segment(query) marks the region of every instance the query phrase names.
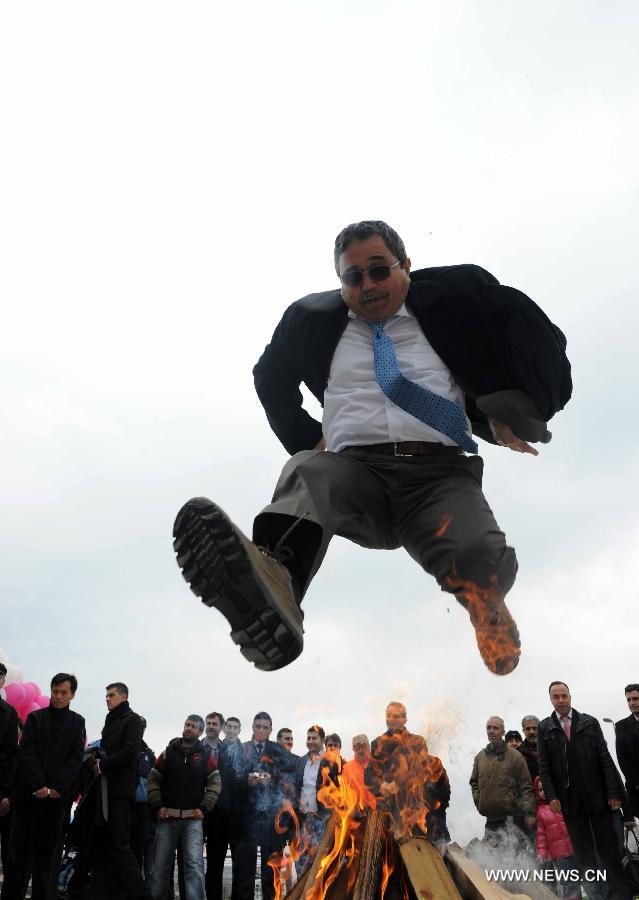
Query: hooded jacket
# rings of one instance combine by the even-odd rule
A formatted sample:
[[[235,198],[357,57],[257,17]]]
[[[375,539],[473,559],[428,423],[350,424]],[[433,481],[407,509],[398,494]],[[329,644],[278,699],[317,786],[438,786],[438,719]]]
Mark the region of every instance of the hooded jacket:
[[[535,816],[535,801],[532,782],[525,759],[520,752],[509,747],[503,741],[496,747],[490,743],[475,757],[470,782],[474,803],[480,814],[490,822],[504,819],[510,816]]]
[[[539,790],[542,781],[539,776],[533,781],[537,800],[536,823],[536,852],[539,859],[543,861],[550,860],[555,861],[573,856],[574,852],[563,816],[559,813],[551,811],[547,801],[541,798]]]

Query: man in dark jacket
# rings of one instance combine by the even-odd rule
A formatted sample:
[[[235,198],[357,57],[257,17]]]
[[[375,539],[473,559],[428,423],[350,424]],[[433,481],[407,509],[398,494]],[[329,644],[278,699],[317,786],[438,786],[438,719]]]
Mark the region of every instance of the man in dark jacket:
[[[281,786],[281,773],[293,768],[294,762],[280,745],[269,740],[272,729],[272,721],[268,712],[260,711],[254,717],[252,739],[242,744],[243,757],[241,774],[237,787],[237,807],[240,837],[236,847],[233,864],[233,895],[236,900],[252,900],[254,895],[257,857],[257,848],[260,847],[262,893],[264,900],[273,900],[275,894],[273,870],[267,863],[272,853],[280,851],[285,843],[285,836],[275,831],[275,818],[284,798]]]
[[[616,752],[619,765],[624,775],[630,803],[630,809],[633,816],[639,816],[639,684],[634,683],[625,686],[625,696],[631,715],[617,722],[615,726],[616,742]]]
[[[539,723],[537,734],[539,757],[539,771],[545,796],[551,810],[563,815],[582,872],[598,869],[593,839],[607,873],[607,881],[611,898],[627,898],[633,894],[624,876],[620,855],[612,824],[612,811],[620,809],[624,800],[621,779],[609,752],[598,721],[593,717],[572,708],[569,688],[564,682],[554,681],[549,685],[549,695],[555,712]],[[589,894],[598,897],[598,884],[585,882],[584,886]]]
[[[70,792],[81,767],[86,736],[83,717],[70,710],[69,705],[77,691],[77,680],[73,674],[59,673],[51,680],[51,699],[49,707],[30,713],[27,718],[19,748],[12,800],[12,821],[8,867],[1,894],[2,900],[24,900],[31,871],[32,878],[32,900],[51,900],[55,895],[55,881],[59,860],[60,839],[65,818],[72,799]]]
[[[0,698],[0,856],[3,872],[7,869],[9,834],[11,817],[10,812],[10,799],[18,750],[18,717],[15,708]],[[3,686],[7,672],[6,666],[0,661],[0,690]]]
[[[212,811],[206,816],[204,825],[207,853],[207,861],[205,883],[207,900],[222,900],[223,896],[224,866],[228,847],[234,862],[236,848],[240,835],[238,824],[237,799],[240,780],[244,764],[242,745],[239,739],[241,724],[237,717],[232,716],[224,720],[220,713],[210,713],[206,720],[207,732],[212,731],[217,721],[217,733],[219,738],[219,728],[224,729],[225,739],[217,742],[218,767],[221,779],[221,791],[216,804]]]
[[[384,222],[370,221],[347,226],[336,238],[334,258],[341,289],[310,295],[289,306],[254,371],[256,388],[272,429],[293,457],[284,467],[271,504],[255,519],[251,542],[217,505],[201,497],[188,502],[177,515],[174,532],[178,563],[195,593],[226,616],[243,655],[263,671],[281,668],[296,658],[303,649],[301,601],[335,534],[368,548],[404,549],[468,610],[483,661],[497,675],[513,671],[520,655],[519,634],[503,599],[516,579],[517,561],[480,490],[483,464],[470,432],[518,452],[538,454],[529,442],[551,440],[545,424],[568,400],[572,389],[564,335],[527,296],[500,283],[478,266],[462,265],[432,268],[412,273],[402,238]],[[321,425],[302,407],[302,381],[325,408]]]
[[[522,729],[524,733],[525,739],[519,747],[519,752],[524,756],[533,784],[539,773],[538,766],[537,730],[538,728],[539,718],[533,715],[527,715],[522,720]]]
[[[108,711],[102,733],[100,757],[95,761],[95,774],[105,781],[108,800],[107,813],[107,841],[96,861],[95,872],[95,895],[106,900],[115,900],[125,894],[129,897],[150,897],[150,890],[143,880],[140,868],[130,845],[132,807],[136,791],[138,758],[144,731],[144,720],[131,709],[128,700],[128,687],[123,682],[114,682],[106,686],[106,703]]]
[[[193,714],[186,719],[181,738],[174,738],[155,762],[147,782],[148,800],[151,812],[157,816],[155,853],[151,877],[151,890],[154,900],[166,900],[167,888],[176,848],[181,842],[186,900],[204,900],[205,894],[203,852],[203,822],[205,815],[213,809],[221,789],[221,782],[216,758],[200,739],[204,729],[204,721],[201,716]]]

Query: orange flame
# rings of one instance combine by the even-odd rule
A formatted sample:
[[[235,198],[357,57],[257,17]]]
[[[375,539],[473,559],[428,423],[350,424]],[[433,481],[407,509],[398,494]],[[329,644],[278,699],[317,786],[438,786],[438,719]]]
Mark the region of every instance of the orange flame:
[[[503,675],[512,671],[517,665],[521,651],[517,626],[504,602],[504,594],[499,589],[496,575],[491,576],[489,587],[482,588],[472,581],[459,578],[453,568],[453,575],[446,578],[446,589],[456,594],[459,601],[469,612],[471,623],[475,629],[477,642],[483,661],[493,673]]]
[[[387,840],[385,843],[385,852],[382,870],[382,877],[380,887],[380,900],[383,900],[390,877],[394,869],[394,865],[390,857],[390,849]]]
[[[338,751],[327,750],[322,759],[329,764],[323,767],[322,786],[318,791],[318,801],[328,808],[338,813],[339,821],[335,827],[332,849],[321,859],[315,881],[305,896],[305,900],[324,900],[330,887],[344,868],[348,869],[347,896],[352,891],[357,875],[357,867],[352,864],[357,857],[355,841],[356,834],[361,824],[361,806],[359,793],[341,774],[341,759]]]
[[[267,861],[268,865],[273,869],[275,900],[281,900],[284,893],[284,888],[290,881],[295,863],[307,849],[309,841],[309,836],[307,831],[304,827],[300,830],[298,818],[290,801],[285,800],[276,815],[274,824],[275,830],[278,834],[283,834],[289,831],[290,824],[282,822],[284,816],[289,815],[292,820],[294,831],[294,836],[289,845],[289,854],[285,853],[285,850],[271,854]]]
[[[376,786],[378,809],[387,813],[390,830],[395,838],[407,837],[415,833],[425,835],[428,831],[429,813],[434,812],[442,805],[437,796],[439,786],[443,784],[448,791],[447,779],[441,760],[430,755],[424,738],[404,730],[399,732],[383,735],[377,740],[376,757],[369,763]],[[355,782],[338,772],[340,756],[332,751],[327,751],[323,757],[329,764],[324,767],[322,785],[318,792],[318,800],[338,815],[338,821],[334,829],[331,849],[320,861],[315,881],[305,893],[305,900],[324,900],[338,877],[346,880],[340,882],[339,894],[350,896],[357,878],[363,816],[366,806],[362,791]],[[394,843],[385,838],[379,898],[384,898],[392,873],[396,870],[394,859]]]
[[[445,514],[442,518],[439,526],[435,533],[435,537],[439,538],[443,537],[453,520],[453,516],[450,514]]]

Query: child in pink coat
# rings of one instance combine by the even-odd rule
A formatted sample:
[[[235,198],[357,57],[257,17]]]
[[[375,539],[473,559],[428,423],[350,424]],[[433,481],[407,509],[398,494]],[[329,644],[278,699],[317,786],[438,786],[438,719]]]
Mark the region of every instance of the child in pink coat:
[[[562,814],[551,811],[544,795],[540,777],[534,779],[534,786],[537,799],[536,822],[536,851],[538,860],[542,863],[548,863],[552,861],[556,872],[564,872],[578,868],[570,838]],[[561,887],[561,894],[565,900],[581,900],[581,889],[578,881],[569,881],[557,878],[556,885]]]

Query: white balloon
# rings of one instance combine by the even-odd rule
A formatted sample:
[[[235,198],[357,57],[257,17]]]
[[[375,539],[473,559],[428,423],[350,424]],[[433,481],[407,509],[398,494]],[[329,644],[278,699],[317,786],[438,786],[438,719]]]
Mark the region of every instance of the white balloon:
[[[7,663],[8,659],[6,652],[3,648],[0,648],[0,662]]]
[[[7,674],[5,682],[6,685],[13,683],[23,683],[23,675],[21,670],[17,667],[7,663]]]

